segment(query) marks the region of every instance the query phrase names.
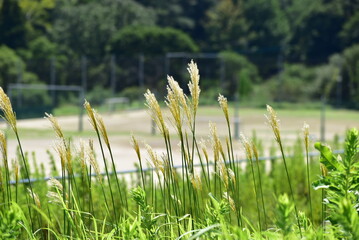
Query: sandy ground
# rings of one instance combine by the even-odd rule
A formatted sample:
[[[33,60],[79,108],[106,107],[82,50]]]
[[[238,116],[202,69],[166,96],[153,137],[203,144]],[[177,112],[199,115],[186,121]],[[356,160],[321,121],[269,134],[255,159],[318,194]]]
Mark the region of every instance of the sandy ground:
[[[144,143],[150,144],[157,152],[164,152],[164,144],[158,132],[155,136],[151,136],[151,120],[148,114],[145,110],[135,110],[102,115],[108,130],[115,160],[118,170],[127,170],[134,169],[134,164],[138,162],[136,154],[130,145],[131,133],[141,142],[142,149],[144,149]],[[35,152],[37,160],[47,165],[49,158],[46,152],[48,150],[55,154],[53,148],[56,139],[49,134],[37,137],[35,133],[39,130],[50,130],[51,126],[48,120],[42,118],[40,119],[18,120],[18,126],[21,135],[21,130],[27,130],[31,133],[21,139],[23,149],[28,152]],[[305,120],[310,126],[311,137],[313,142],[319,139],[320,133],[320,128],[319,113],[312,116],[287,115],[281,119],[281,131],[284,142],[289,145],[302,134],[301,129]],[[273,136],[269,126],[265,124],[266,120],[264,116],[265,108],[261,113],[250,113],[241,115],[240,120],[240,131],[250,137],[255,129],[258,138],[262,140],[264,145],[268,146],[273,143]],[[224,117],[213,114],[201,114],[197,120],[197,139],[203,138],[208,139],[209,131],[209,122],[217,123],[218,134],[222,137],[227,136],[227,129]],[[342,139],[346,129],[353,127],[359,127],[359,113],[357,118],[344,119],[337,116],[327,117],[326,128],[326,139],[333,139],[334,134],[338,134]],[[90,138],[94,139],[94,143],[98,156],[100,156],[100,150],[95,133],[88,133],[93,128],[88,121],[86,116],[84,116],[84,132],[90,134],[81,134],[81,138],[75,134],[72,136],[73,140],[74,146],[78,146],[80,138],[86,141]],[[57,118],[64,131],[77,131],[79,119],[78,116],[68,116]],[[8,142],[8,150],[10,159],[15,157],[17,142],[11,137]],[[234,147],[237,158],[244,158],[244,153],[242,147],[239,141],[235,141]],[[173,144],[173,149],[178,150],[178,139],[174,137]],[[180,164],[179,152],[175,150],[176,164]],[[4,123],[0,123],[0,128],[3,129],[6,127]],[[145,151],[142,151],[146,160]],[[176,132],[171,128],[173,134]],[[34,132],[33,136],[30,131]]]

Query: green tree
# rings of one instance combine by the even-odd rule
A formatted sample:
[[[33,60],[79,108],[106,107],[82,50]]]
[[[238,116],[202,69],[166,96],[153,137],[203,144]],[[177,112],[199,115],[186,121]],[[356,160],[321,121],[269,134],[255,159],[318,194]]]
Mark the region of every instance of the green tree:
[[[55,13],[56,17],[53,28],[53,39],[60,45],[65,45],[72,50],[78,55],[86,55],[93,58],[105,55],[108,42],[118,30],[128,25],[153,25],[155,21],[155,15],[152,9],[147,9],[133,0],[114,1],[110,0],[105,0],[100,2],[96,1],[92,1],[86,4],[74,5],[70,3],[66,2],[56,8]]]
[[[229,0],[221,0],[208,12],[207,16],[208,20],[205,26],[208,37],[208,43],[213,51],[240,49],[247,44],[247,39],[245,34],[248,30],[248,26],[245,19],[243,11],[243,1]]]
[[[164,76],[164,71],[163,67],[164,60],[163,56],[168,52],[194,52],[198,51],[198,47],[188,35],[182,31],[171,28],[136,26],[130,26],[124,28],[117,33],[112,40],[110,45],[111,49],[111,53],[118,55],[124,55],[136,60],[139,54],[144,54],[144,63],[146,67],[145,77],[144,81],[148,87],[155,87],[163,83],[162,80]],[[171,74],[173,74],[174,67],[172,63]],[[123,69],[124,71],[128,71],[127,69]]]
[[[248,25],[248,29],[246,33],[247,37],[247,47],[251,50],[262,52],[273,52],[275,56],[280,49],[282,44],[288,40],[289,28],[289,24],[284,12],[281,6],[281,1],[275,0],[250,0],[244,2],[244,16]]]
[[[29,39],[32,39],[39,35],[50,32],[52,23],[51,18],[50,20],[51,12],[55,6],[55,0],[36,0],[38,1],[30,0],[19,0],[19,5],[25,17],[25,24]]]
[[[15,81],[20,71],[23,71],[25,65],[23,61],[15,52],[15,51],[8,47],[4,45],[0,46],[0,84],[6,93],[8,85],[8,84]]]
[[[111,51],[116,54],[135,55],[142,53],[146,55],[162,55],[168,52],[194,52],[198,51],[198,47],[188,35],[181,31],[171,28],[149,27],[135,26],[133,27],[128,27],[124,28],[115,35],[111,42]]]
[[[345,74],[348,79],[348,90],[352,104],[356,107],[359,107],[359,103],[358,105],[359,99],[359,48],[359,44],[355,45],[351,47],[346,49],[345,50],[343,54],[345,63],[344,70],[345,68]]]
[[[340,36],[342,40],[343,44],[343,45],[348,46],[359,42],[359,11],[358,10],[348,21],[347,20],[343,26],[343,28],[340,33]]]
[[[1,2],[0,9],[0,44],[4,44],[12,48],[24,47],[26,44],[25,36],[26,38],[25,24],[24,17],[22,13],[17,0],[4,0]]]
[[[227,89],[227,94],[232,97],[236,92],[239,93],[240,97],[243,98],[247,97],[253,90],[253,84],[258,83],[262,81],[257,68],[254,64],[249,61],[245,56],[238,54],[234,52],[227,51],[225,52],[221,52],[220,55],[221,59],[225,62],[226,76],[226,84],[225,89]]]
[[[145,7],[154,9],[156,16],[156,25],[162,27],[172,27],[181,30],[190,35],[199,46],[203,49],[208,50],[212,50],[208,45],[208,41],[204,26],[206,21],[207,12],[218,1],[212,0],[193,0],[189,1],[173,0],[136,0],[140,3]]]
[[[354,30],[350,23],[346,23],[355,13],[359,8],[358,1],[336,0],[305,0],[301,1],[286,1],[285,10],[290,23],[291,33],[289,44],[287,51],[287,57],[290,61],[295,62],[301,61],[307,64],[320,64],[325,63],[330,55],[342,51],[343,46],[345,46],[342,42],[352,38],[348,34],[348,30],[350,29]],[[343,35],[341,39],[340,33]]]
[[[313,80],[316,79],[316,74],[315,69],[309,68],[302,64],[285,64],[283,71],[269,80],[267,87],[271,93],[274,100],[279,101],[295,102],[306,101],[310,100],[314,93],[318,90],[318,86],[313,84]]]
[[[267,76],[273,74],[277,68],[277,58],[283,45],[288,41],[289,27],[287,20],[278,0],[249,0],[245,1],[237,0],[220,0],[208,13],[208,20],[206,27],[210,46],[215,50],[232,50],[243,53],[251,53],[248,56],[257,66],[261,66],[260,71],[263,76]]]

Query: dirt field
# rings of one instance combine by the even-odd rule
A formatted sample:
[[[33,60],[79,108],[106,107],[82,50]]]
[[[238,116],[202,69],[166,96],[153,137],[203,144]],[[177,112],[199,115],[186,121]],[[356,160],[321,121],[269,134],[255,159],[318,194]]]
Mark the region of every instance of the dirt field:
[[[102,114],[109,133],[113,151],[118,169],[123,170],[133,169],[137,159],[136,155],[130,144],[130,139],[131,133],[136,136],[139,141],[150,144],[155,150],[161,152],[164,148],[163,141],[158,133],[154,136],[151,135],[151,120],[148,114],[145,110],[133,110],[110,114]],[[39,162],[47,163],[49,158],[45,150],[49,150],[54,153],[53,146],[56,139],[55,138],[48,120],[41,118],[42,119],[19,120],[18,123],[23,149],[28,152],[35,152]],[[320,111],[316,110],[283,110],[278,112],[278,116],[281,121],[281,129],[282,137],[286,144],[290,145],[296,138],[302,134],[301,129],[305,120],[310,126],[311,137],[314,144],[320,137]],[[263,141],[264,145],[269,146],[273,141],[273,136],[264,116],[266,109],[240,109],[240,132],[243,132],[246,136],[251,137],[254,130],[259,138]],[[343,139],[346,128],[359,127],[359,112],[347,111],[339,111],[329,110],[326,115],[326,139],[331,140],[336,133]],[[203,138],[208,139],[209,129],[209,122],[213,122],[217,124],[219,134],[222,138],[227,135],[227,129],[224,118],[219,108],[212,107],[203,108],[199,113],[197,121],[197,139]],[[95,134],[87,119],[87,115],[83,117],[84,129],[83,133],[77,133],[79,119],[78,116],[68,116],[66,117],[58,117],[58,121],[67,135],[72,137],[74,145],[77,146],[80,139],[87,140],[91,138],[95,140],[96,150],[100,157],[100,153]],[[10,158],[14,158],[17,144],[14,138],[10,134],[8,145]],[[238,158],[245,156],[239,141],[235,141],[235,152]],[[174,149],[178,150],[178,140],[174,137],[173,143]],[[0,123],[1,129],[6,129],[5,123]],[[180,164],[180,159],[177,157],[177,163]],[[232,123],[232,132],[234,127]]]

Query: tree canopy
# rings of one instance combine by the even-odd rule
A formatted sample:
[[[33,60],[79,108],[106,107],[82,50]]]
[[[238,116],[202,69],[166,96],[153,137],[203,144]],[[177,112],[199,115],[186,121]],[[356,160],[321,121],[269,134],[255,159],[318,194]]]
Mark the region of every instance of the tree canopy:
[[[163,65],[165,61],[158,58],[169,52],[207,52],[211,53],[230,52],[234,54],[224,55],[229,58],[227,69],[231,68],[230,61],[243,67],[239,74],[250,83],[258,84],[276,79],[278,74],[283,73],[293,79],[295,69],[318,67],[325,72],[323,65],[330,65],[331,56],[338,55],[344,60],[340,71],[343,75],[343,91],[350,88],[357,79],[351,70],[359,57],[354,53],[359,43],[359,0],[193,0],[189,1],[173,0],[69,0],[0,0],[0,43],[2,53],[6,55],[17,56],[19,62],[23,62],[23,68],[44,83],[48,82],[49,70],[45,71],[43,66],[55,65],[72,72],[58,72],[58,81],[62,84],[79,84],[80,78],[81,59],[85,56],[89,59],[88,76],[99,82],[89,85],[90,89],[96,86],[109,86],[109,75],[123,74],[123,78],[130,78],[119,83],[116,90],[132,86],[138,80],[134,79],[139,54],[147,56],[145,60],[152,78],[163,75],[164,70],[158,68],[158,61]],[[122,67],[110,71],[108,65],[114,58],[110,56],[115,54]],[[132,66],[127,66],[121,58],[126,56]],[[40,63],[54,58],[58,59],[55,63]],[[2,84],[16,80],[10,79],[2,80]],[[149,63],[150,56],[157,64]],[[10,57],[8,63],[9,67],[14,57]],[[308,78],[302,74],[298,78]],[[350,93],[351,98],[358,94]],[[207,72],[216,72],[213,68]],[[163,79],[157,82],[162,83]]]

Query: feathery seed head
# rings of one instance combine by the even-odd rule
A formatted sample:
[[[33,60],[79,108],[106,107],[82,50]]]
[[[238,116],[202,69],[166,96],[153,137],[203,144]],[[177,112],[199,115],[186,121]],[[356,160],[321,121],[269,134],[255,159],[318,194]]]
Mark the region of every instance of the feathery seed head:
[[[175,96],[178,100],[182,106],[185,106],[186,104],[186,100],[184,92],[183,94],[183,89],[179,86],[178,82],[174,80],[175,79],[171,76],[167,76],[168,81],[168,85],[169,87],[173,92]]]
[[[246,155],[248,160],[252,160],[253,156],[250,142],[245,136],[244,134],[240,134],[240,137],[246,152]]]
[[[223,161],[219,161],[219,165],[220,173],[221,178],[224,183],[226,190],[228,187],[228,182],[229,184],[228,179],[229,181],[227,169]]]
[[[258,150],[254,142],[252,142],[252,148],[253,154],[256,160],[258,160],[259,159]]]
[[[190,174],[190,180],[193,186],[196,190],[202,190],[202,183],[200,177],[197,172],[192,173],[194,174]]]
[[[84,171],[86,169],[85,154],[85,144],[83,140],[84,139],[80,139],[79,146],[79,150],[78,155],[79,153],[79,158],[81,166],[81,169]]]
[[[182,205],[181,201],[174,195],[172,194],[170,195],[172,199],[173,199],[176,204],[178,204],[178,206],[181,206]]]
[[[1,86],[0,88],[0,110],[2,110],[4,115],[3,117],[4,119],[10,126],[15,133],[17,133],[17,127],[16,116],[14,112],[9,98],[5,93],[2,88]]]
[[[225,116],[227,123],[229,122],[228,104],[227,100],[228,99],[223,96],[224,95],[219,94],[218,101],[223,112]]]
[[[15,176],[15,180],[17,184],[19,181],[19,168],[20,170],[19,164],[17,159],[14,159],[13,162],[13,169],[14,169],[13,171]]]
[[[3,187],[4,182],[3,184],[3,178],[2,171],[0,171],[0,191],[3,192],[4,190],[4,185]]]
[[[206,160],[207,165],[209,163],[209,159],[206,145],[204,141],[200,141],[199,144],[199,145],[202,150],[204,156]]]
[[[27,188],[29,194],[32,199],[33,197],[33,199],[35,203],[38,208],[41,208],[41,203],[39,198],[37,194],[32,191],[30,190],[32,189]]]
[[[233,170],[229,168],[228,169],[228,173],[229,177],[232,182],[233,186],[235,184],[236,180],[235,174]]]
[[[159,129],[161,133],[165,136],[167,134],[168,130],[165,124],[161,109],[155,96],[151,91],[147,89],[146,93],[144,95],[146,100],[146,104],[145,104],[148,108],[150,112],[150,115]]]
[[[95,115],[95,110],[91,107],[90,103],[86,100],[85,99],[84,107],[86,111],[89,118],[89,120],[91,124],[97,133],[98,129],[97,123]]]
[[[223,158],[224,160],[224,152],[223,147],[220,140],[218,136],[216,124],[210,122],[210,130],[212,143],[212,147],[214,152],[214,161],[218,161],[219,159],[220,154]]]
[[[49,120],[51,124],[53,129],[54,129],[56,136],[61,139],[64,139],[64,136],[61,128],[56,118],[51,114],[45,113],[45,119],[48,119]]]
[[[96,112],[94,112],[94,115],[96,120],[98,124],[98,127],[102,136],[107,147],[110,148],[110,144],[106,128],[102,117]]]
[[[220,149],[221,145],[218,137],[217,132],[216,124],[211,122],[209,124],[212,143],[212,145],[214,156],[214,160],[215,162],[219,161],[219,157]]]
[[[320,163],[320,168],[322,175],[323,176],[327,176],[328,174],[328,170],[326,166],[324,164]]]
[[[229,192],[224,192],[223,195],[223,199],[224,197],[227,201],[228,199],[229,204],[231,208],[235,213],[236,210],[235,203],[234,201],[228,193]]]
[[[62,192],[63,190],[63,186],[58,180],[54,178],[50,178],[49,182],[50,186],[54,187],[55,188],[56,188]]]
[[[95,172],[97,178],[100,182],[102,181],[101,177],[100,170],[99,166],[94,154],[93,145],[92,146],[93,142],[94,141],[90,141],[89,143],[89,147],[85,147],[85,156],[86,160],[93,168]]]
[[[133,134],[131,137],[131,144],[135,151],[137,155],[139,160],[141,160],[141,155],[139,145],[137,140],[134,136]]]
[[[73,173],[72,164],[72,155],[70,146],[66,147],[65,145],[64,147],[66,151],[66,164],[68,172],[71,174]]]
[[[165,173],[164,168],[163,162],[159,160],[158,154],[154,151],[150,145],[146,144],[145,147],[152,163],[156,169],[157,173],[162,172],[163,175]]]
[[[276,113],[272,107],[268,105],[267,104],[267,109],[268,115],[265,115],[265,118],[266,116],[268,122],[272,129],[275,136],[275,140],[279,143],[281,142],[281,139],[279,125],[280,122],[278,118],[277,117]]]
[[[176,183],[177,181],[178,183],[178,176],[177,176],[175,171],[172,167],[171,169],[171,165],[169,157],[167,153],[162,153],[160,157],[162,160],[163,169],[164,169],[163,175],[167,174],[167,176],[172,176]]]
[[[168,81],[168,86],[167,88],[169,92],[169,88],[173,93],[175,98],[179,103],[179,104],[182,108],[187,118],[190,123],[192,122],[191,115],[189,108],[187,104],[187,96],[183,93],[183,89],[179,86],[178,82],[174,80],[172,76],[169,76],[167,77]]]
[[[56,142],[54,148],[55,150],[58,154],[60,158],[61,164],[62,169],[65,169],[66,168],[67,160],[67,153],[66,148],[63,143],[63,141],[58,141],[60,142]]]
[[[89,146],[90,150],[94,151],[94,148],[93,139],[89,139]]]
[[[192,60],[191,61],[188,65],[188,67],[187,69],[190,74],[191,80],[189,84],[188,85],[192,99],[192,107],[193,115],[197,115],[196,114],[198,108],[200,91],[199,83],[200,77],[198,68],[196,63]]]
[[[174,126],[176,127],[178,132],[180,133],[181,131],[182,125],[181,112],[179,103],[178,99],[175,94],[173,90],[168,86],[167,85],[167,89],[168,93],[165,101],[172,115],[173,119]]]
[[[305,122],[304,121],[303,129],[304,139],[305,147],[308,151],[309,145],[309,125]]]
[[[62,198],[60,194],[56,192],[50,191],[48,191],[46,195],[48,197],[49,201],[49,203],[62,204]]]
[[[3,131],[0,131],[0,149],[5,165],[7,165],[7,144],[6,137]]]

